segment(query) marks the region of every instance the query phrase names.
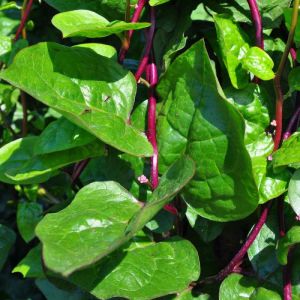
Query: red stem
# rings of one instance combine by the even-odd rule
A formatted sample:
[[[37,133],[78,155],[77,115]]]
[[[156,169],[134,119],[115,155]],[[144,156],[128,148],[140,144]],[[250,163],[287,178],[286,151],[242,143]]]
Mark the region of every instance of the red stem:
[[[119,56],[119,62],[122,63],[123,63],[130,46],[131,40],[134,30],[130,30],[127,34],[127,37],[124,42],[120,51]],[[131,20],[131,23],[135,23],[139,21],[141,14],[148,0],[139,0],[136,6],[133,16]]]
[[[34,0],[29,0],[25,10],[22,16],[21,22],[18,28],[15,36],[13,40],[16,41],[18,40],[25,26],[29,16],[33,3]]]
[[[221,281],[235,270],[236,266],[240,264],[248,250],[256,238],[260,231],[262,227],[265,223],[267,219],[271,206],[272,202],[269,202],[262,207],[262,211],[259,219],[257,223],[253,229],[252,230],[243,246],[226,267],[217,274],[216,279],[217,281]]]
[[[247,0],[250,8],[252,19],[255,25],[256,31],[256,45],[262,49],[264,49],[263,29],[262,24],[262,20],[258,6],[256,0]]]
[[[83,171],[86,167],[90,160],[90,158],[79,162],[80,163],[75,164],[73,173],[71,177],[72,183],[73,184],[80,176]]]
[[[147,35],[147,39],[145,49],[144,54],[141,60],[137,71],[135,75],[135,78],[137,82],[138,82],[144,72],[145,72],[150,56],[153,43],[153,39],[155,31],[156,23],[155,15],[155,11],[154,7],[151,7],[150,10],[151,27],[150,28]]]

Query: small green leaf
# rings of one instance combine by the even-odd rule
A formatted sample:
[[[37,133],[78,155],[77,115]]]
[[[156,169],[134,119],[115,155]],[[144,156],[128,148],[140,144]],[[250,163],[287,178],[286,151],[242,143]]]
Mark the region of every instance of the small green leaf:
[[[0,74],[1,78],[18,87],[42,102],[59,112],[72,122],[88,131],[106,143],[120,150],[136,156],[151,156],[153,151],[152,147],[143,133],[128,124],[128,119],[132,109],[136,92],[136,83],[132,74],[125,70],[113,60],[97,54],[93,50],[81,47],[68,47],[53,43],[41,43],[22,50],[16,57],[12,65]]]
[[[34,184],[43,182],[47,180],[56,173],[57,170],[65,166],[87,158],[101,156],[104,152],[104,147],[102,143],[97,142],[91,143],[81,147],[45,154],[34,155],[35,143],[40,139],[37,137],[28,137],[16,140],[0,148],[0,181],[11,184]]]
[[[75,148],[86,145],[96,140],[94,136],[64,118],[61,118],[51,123],[45,128],[35,144],[34,149],[34,154],[39,155],[61,151]]]
[[[281,299],[280,295],[276,292],[259,286],[259,282],[253,278],[248,278],[243,276],[239,274],[232,274],[227,277],[222,283],[220,287],[219,295],[219,299],[226,300],[238,300],[242,299],[255,300],[261,300],[270,299],[279,300]],[[264,296],[268,296],[268,298],[264,298]]]
[[[32,202],[20,202],[18,206],[17,213],[17,221],[18,229],[22,237],[27,243],[31,241],[35,236],[35,231],[34,233],[35,228],[38,223],[42,218],[42,216],[43,210],[40,204]]]
[[[0,270],[2,269],[6,261],[10,251],[15,242],[16,239],[16,235],[14,231],[7,227],[1,224],[0,225]]]
[[[288,253],[291,246],[295,245],[300,243],[300,226],[294,226],[288,231],[284,237],[279,240],[277,251],[277,258],[280,264],[285,265],[287,264],[288,257]]]
[[[289,183],[288,192],[289,201],[292,207],[296,214],[296,215],[300,216],[300,169],[298,169],[293,175]]]
[[[257,77],[263,80],[269,80],[274,79],[275,75],[273,71],[274,63],[270,56],[263,50],[257,47],[251,47],[247,52],[245,57],[242,60],[242,65],[244,69],[249,71]]]
[[[41,255],[42,251],[40,243],[39,245],[31,249],[27,254],[18,264],[13,270],[12,273],[21,273],[24,278],[43,278],[45,277],[42,264],[42,262]]]
[[[109,22],[108,20],[94,12],[87,10],[76,10],[72,11],[60,13],[54,16],[52,20],[53,25],[62,32],[64,38],[71,37],[81,37],[96,38],[105,37],[114,34],[118,34],[124,31],[142,29],[150,26],[150,23],[128,23],[123,21],[119,21]]]
[[[194,174],[194,164],[192,160],[187,157],[184,157],[173,164],[161,179],[158,187],[152,195],[148,203],[144,205],[133,197],[128,191],[115,182],[95,182],[86,186],[80,190],[71,204],[66,208],[57,213],[46,215],[36,228],[36,234],[43,244],[43,256],[45,264],[48,268],[56,272],[61,273],[66,276],[79,269],[92,264],[117,249],[129,240],[167,203],[184,187]],[[67,259],[65,259],[66,250],[69,254]]]
[[[151,6],[155,6],[163,4],[168,2],[171,0],[150,0],[149,3]]]
[[[117,52],[115,48],[111,46],[106,44],[94,43],[84,43],[86,44],[81,44],[73,46],[74,47],[80,47],[90,49],[94,51],[96,53],[102,56],[104,56],[108,58],[112,58],[116,60],[117,62]]]
[[[0,11],[2,11],[12,9],[21,9],[22,7],[18,5],[17,4],[15,1],[11,1],[2,5],[0,5]]]
[[[249,82],[249,78],[248,73],[242,66],[242,60],[246,55],[250,47],[248,43],[248,39],[246,35],[238,25],[227,15],[215,15],[214,18],[217,34],[217,36],[222,56],[222,60],[226,67],[232,84],[237,89],[245,87]]]
[[[181,291],[189,286],[191,282],[197,280],[200,274],[200,268],[198,255],[196,250],[192,244],[188,241],[176,238],[170,240],[158,243],[153,243],[145,245],[136,243],[134,247],[130,247],[121,251],[114,252],[112,255],[104,259],[98,266],[76,273],[70,278],[71,282],[75,283],[100,299],[110,299],[116,297],[120,297],[135,300],[142,300],[155,299],[161,296]]]
[[[283,166],[292,166],[300,163],[300,132],[296,132],[289,137],[289,139],[285,140],[282,145],[280,149],[275,152],[273,156],[273,164],[274,168],[280,167]]]

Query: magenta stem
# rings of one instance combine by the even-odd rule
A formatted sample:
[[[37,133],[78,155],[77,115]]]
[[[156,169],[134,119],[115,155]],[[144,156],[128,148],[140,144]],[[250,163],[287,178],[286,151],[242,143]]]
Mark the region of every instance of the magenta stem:
[[[258,6],[256,0],[247,0],[250,8],[252,19],[255,25],[256,33],[256,45],[262,49],[264,49],[263,29],[262,24],[262,20]]]
[[[297,54],[295,48],[291,48],[290,50],[290,54],[292,58],[293,63],[295,64],[297,58]]]
[[[29,16],[33,3],[34,0],[29,0],[25,10],[22,17],[21,22],[17,30],[16,34],[14,38],[14,41],[17,41],[19,38],[25,26]]]
[[[80,163],[75,164],[73,173],[71,177],[72,184],[77,181],[77,180],[80,176],[83,171],[86,167],[90,160],[91,159],[85,159],[85,160],[78,162]]]
[[[119,62],[122,63],[123,63],[130,46],[131,40],[134,30],[130,30],[129,32],[128,30],[126,42],[122,47],[119,54]],[[141,14],[145,6],[148,2],[148,0],[139,0],[136,6],[136,8],[133,14],[133,16],[131,20],[131,23],[135,23],[139,21]]]
[[[155,11],[154,7],[151,7],[150,10],[150,18],[151,26],[149,30],[147,35],[147,39],[145,49],[144,54],[139,64],[138,69],[135,75],[135,78],[137,82],[138,82],[144,72],[145,72],[150,56],[153,43],[153,39],[155,31],[156,26]]]
[[[215,277],[217,281],[221,281],[235,270],[236,267],[240,264],[248,250],[255,240],[260,231],[262,227],[265,223],[267,219],[271,206],[271,202],[269,202],[263,206],[261,214],[259,219],[257,223],[253,229],[252,230],[243,246],[226,267],[218,273],[216,277]]]
[[[158,80],[157,68],[152,58],[152,61],[148,64],[147,69],[147,80],[150,85],[149,91],[148,112],[148,131],[147,136],[150,143],[152,144],[154,153],[151,159],[151,182],[153,189],[157,188],[159,182],[158,175],[158,152],[156,136],[156,105],[155,88],[157,84]]]
[[[284,141],[285,140],[288,139],[291,135],[293,131],[293,129],[295,126],[299,118],[300,114],[300,106],[293,115],[283,136]]]

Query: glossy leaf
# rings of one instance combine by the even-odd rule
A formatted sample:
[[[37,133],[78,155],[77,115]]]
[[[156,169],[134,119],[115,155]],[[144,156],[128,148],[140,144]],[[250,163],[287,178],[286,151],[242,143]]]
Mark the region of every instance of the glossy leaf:
[[[75,283],[100,299],[109,299],[115,297],[121,297],[134,300],[137,299],[141,300],[154,299],[161,296],[181,291],[189,286],[191,282],[197,280],[200,274],[200,268],[198,255],[196,250],[190,242],[179,239],[173,239],[168,241],[143,245],[138,243],[122,251],[115,252],[96,267],[75,273],[71,278],[71,282]]]
[[[60,11],[67,11],[76,10],[80,9],[91,10],[102,15],[106,18],[111,19],[120,19],[124,17],[126,9],[126,1],[114,0],[105,1],[91,0],[46,0],[47,3],[55,8]],[[137,2],[137,0],[131,0],[131,4],[134,6]]]
[[[70,149],[86,145],[96,140],[94,136],[64,118],[61,118],[51,123],[45,128],[35,144],[34,149],[34,153],[35,155],[51,153]]]
[[[299,164],[300,162],[300,132],[296,132],[288,139],[284,141],[280,149],[275,152],[273,156],[273,164],[275,168],[282,166],[286,166],[289,165],[293,166],[293,164]]]
[[[300,226],[295,226],[288,230],[288,231],[284,237],[279,240],[277,251],[277,257],[280,264],[285,265],[287,264],[288,257],[288,253],[291,246],[295,245],[300,243]]]
[[[22,50],[10,67],[0,74],[1,78],[20,88],[37,99],[53,108],[64,115],[68,119],[77,125],[85,129],[105,142],[122,151],[138,156],[151,156],[152,148],[144,134],[126,123],[132,108],[136,90],[136,84],[133,76],[112,60],[99,55],[91,50],[83,48],[70,48],[53,43],[41,43]]]
[[[267,289],[263,287],[259,287],[259,283],[254,279],[245,277],[239,274],[232,274],[227,277],[222,283],[220,287],[219,298],[223,300],[237,300],[241,299],[258,300],[270,299],[279,300],[282,298],[277,292]]]
[[[300,213],[300,170],[296,170],[296,171],[293,175],[289,183],[288,192],[289,202],[291,205],[297,216],[298,215],[299,217]]]
[[[39,245],[31,249],[27,254],[18,264],[13,270],[12,273],[21,273],[24,278],[43,278],[45,277],[42,264],[41,253],[41,246],[39,243]]]
[[[264,51],[261,49],[257,47],[251,47],[247,52],[245,57],[242,60],[242,64],[243,68],[249,71],[257,77],[263,80],[269,80],[274,79],[275,75],[273,71],[274,63],[270,56]]]
[[[8,227],[1,224],[0,225],[0,270],[2,269],[6,261],[11,249],[15,242],[16,236],[13,230]]]
[[[214,18],[217,34],[219,44],[223,62],[227,69],[232,85],[236,88],[243,88],[248,84],[249,80],[248,72],[243,68],[242,61],[245,58],[250,47],[248,43],[246,35],[239,26],[235,22],[231,20],[230,16],[222,15],[215,15]]]
[[[17,215],[17,221],[18,229],[22,237],[27,243],[32,240],[35,236],[35,231],[34,233],[35,228],[38,223],[42,218],[43,209],[42,208],[40,204],[33,202],[20,202],[18,206]]]
[[[161,179],[159,186],[152,195],[148,203],[144,205],[133,197],[133,196],[116,182],[95,182],[82,188],[73,201],[68,207],[55,214],[48,214],[38,225],[36,229],[36,234],[43,244],[43,254],[45,265],[53,271],[61,273],[66,276],[79,269],[94,263],[115,250],[132,238],[154,215],[184,187],[194,174],[194,164],[189,158],[183,157],[172,166]],[[68,260],[64,258],[66,252],[73,254],[68,256]]]
[[[34,155],[35,143],[40,139],[37,137],[29,137],[16,140],[6,145],[0,149],[0,181],[12,184],[20,183],[25,184],[33,184],[43,182],[49,179],[59,169],[65,166],[90,157],[95,157],[103,154],[104,150],[103,144],[98,142],[89,144],[85,146],[69,150],[50,153],[51,154]]]
[[[117,52],[115,48],[109,45],[97,43],[83,43],[85,44],[81,44],[73,46],[74,47],[78,47],[90,49],[102,56],[104,56],[108,58],[112,58],[116,60],[117,60]]]
[[[119,21],[109,22],[108,20],[94,12],[87,10],[75,10],[73,11],[65,12],[55,15],[52,20],[53,25],[62,32],[64,38],[77,36],[81,37],[96,38],[105,37],[114,34],[118,34],[124,31],[142,29],[150,26],[150,23],[128,23],[123,21]]]
[[[217,221],[226,221],[240,219],[250,214],[257,207],[258,199],[258,194],[252,173],[251,161],[244,144],[244,123],[241,116],[233,106],[225,100],[210,63],[203,41],[199,41],[176,59],[162,78],[158,86],[158,91],[161,97],[165,102],[160,114],[158,124],[158,137],[160,160],[160,169],[163,170],[184,152],[193,158],[196,163],[196,174],[194,178],[185,189],[183,195],[186,202],[196,210],[198,214],[206,218]]]

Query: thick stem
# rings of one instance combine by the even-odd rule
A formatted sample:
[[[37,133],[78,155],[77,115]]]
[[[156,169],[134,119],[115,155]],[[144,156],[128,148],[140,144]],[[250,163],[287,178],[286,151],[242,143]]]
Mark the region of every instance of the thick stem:
[[[298,14],[299,0],[294,0],[293,11],[291,26],[288,38],[288,40],[277,71],[274,80],[274,86],[276,97],[276,129],[274,141],[274,152],[278,149],[280,145],[282,134],[282,125],[283,103],[283,94],[281,84],[281,77],[282,75],[293,43],[295,31],[298,19]]]
[[[25,10],[23,14],[22,15],[21,22],[17,30],[16,34],[14,38],[14,41],[17,41],[22,33],[23,29],[24,29],[30,13],[33,3],[34,0],[29,0]]]
[[[265,223],[267,219],[271,206],[272,202],[269,202],[262,207],[262,211],[259,219],[257,223],[254,228],[253,228],[246,241],[242,247],[239,251],[225,268],[219,272],[215,278],[215,280],[220,281],[221,281],[235,270],[236,266],[240,264],[248,250],[256,238],[260,231],[262,227]]]
[[[134,30],[130,30],[126,35],[126,37],[123,42],[122,47],[119,54],[119,62],[122,63],[123,63],[130,46],[131,40]],[[135,23],[139,21],[141,14],[145,6],[148,2],[148,0],[139,0],[136,6],[133,16],[131,20],[131,23]]]
[[[147,34],[147,39],[144,54],[139,64],[139,66],[135,76],[136,81],[138,82],[144,72],[145,72],[150,56],[153,43],[153,39],[155,31],[156,23],[155,14],[155,10],[153,6],[152,8],[151,6],[150,11],[151,26]]]
[[[283,135],[283,140],[284,140],[288,139],[291,135],[296,124],[299,118],[300,114],[300,106],[293,115],[284,134]]]
[[[263,29],[262,24],[262,20],[258,6],[256,0],[247,0],[250,8],[252,19],[254,23],[256,31],[256,45],[262,49],[264,49]]]

